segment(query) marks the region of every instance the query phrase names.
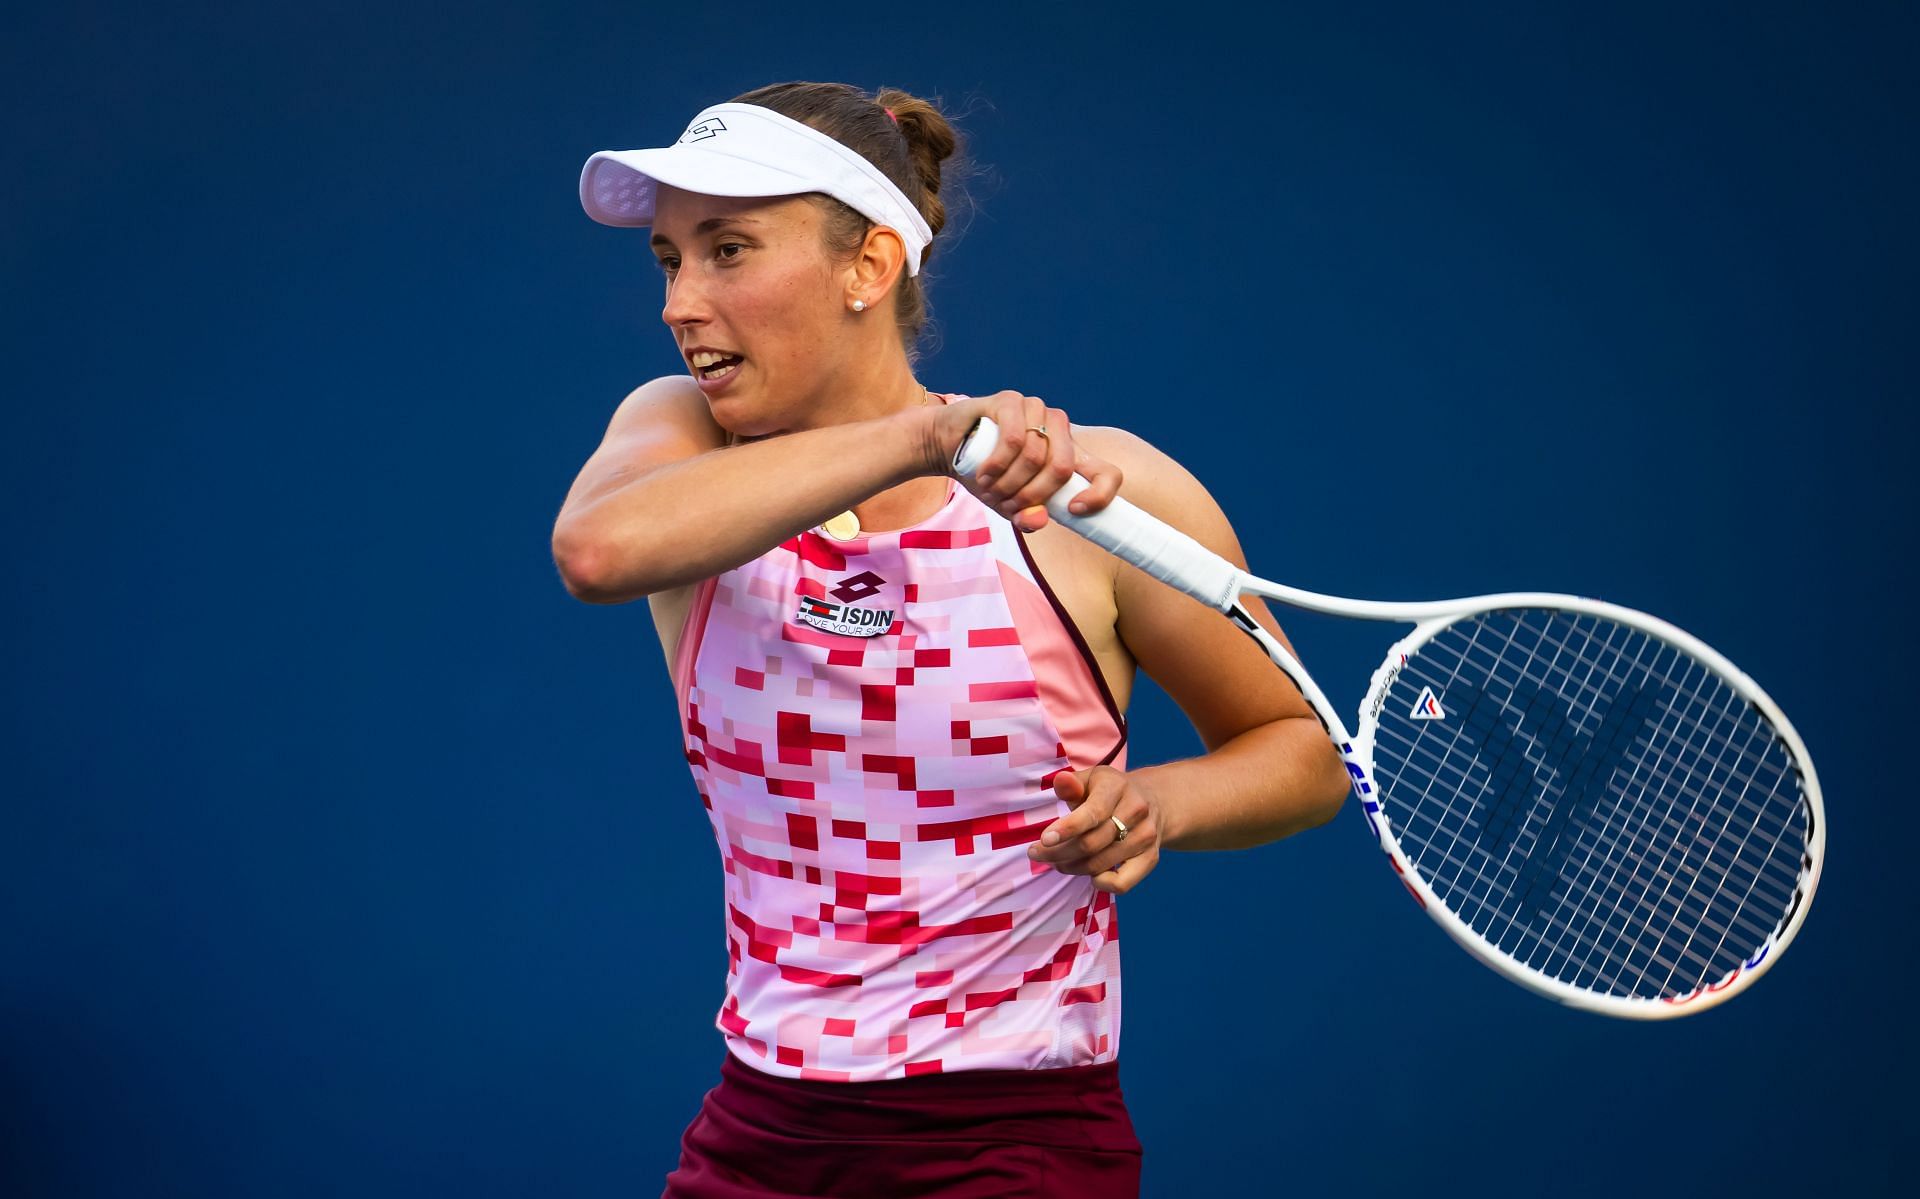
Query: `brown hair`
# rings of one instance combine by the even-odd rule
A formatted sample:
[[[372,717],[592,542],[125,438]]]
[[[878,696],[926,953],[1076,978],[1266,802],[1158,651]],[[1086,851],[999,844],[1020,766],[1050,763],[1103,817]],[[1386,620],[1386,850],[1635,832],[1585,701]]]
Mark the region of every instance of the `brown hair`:
[[[861,154],[892,181],[921,214],[935,235],[935,245],[948,217],[942,170],[959,148],[959,136],[935,103],[886,87],[871,95],[848,84],[792,81],[758,88],[735,98],[733,102],[760,106],[801,122]],[[895,294],[895,317],[910,352],[929,320],[924,283],[933,245],[922,252],[922,273],[918,276],[901,275]],[[839,200],[816,193],[827,215],[826,232],[829,251],[839,256],[852,256],[874,223]]]

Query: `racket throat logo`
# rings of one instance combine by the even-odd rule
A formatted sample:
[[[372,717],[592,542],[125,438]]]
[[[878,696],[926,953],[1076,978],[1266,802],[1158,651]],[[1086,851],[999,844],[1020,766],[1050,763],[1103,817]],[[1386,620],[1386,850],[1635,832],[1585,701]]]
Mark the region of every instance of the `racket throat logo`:
[[[1412,720],[1444,720],[1448,714],[1439,701],[1431,686],[1425,686],[1408,714]]]

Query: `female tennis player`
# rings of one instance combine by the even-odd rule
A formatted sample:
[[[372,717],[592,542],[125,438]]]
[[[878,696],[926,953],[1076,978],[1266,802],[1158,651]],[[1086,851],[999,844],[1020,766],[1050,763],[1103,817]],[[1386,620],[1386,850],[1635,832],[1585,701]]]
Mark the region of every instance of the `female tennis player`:
[[[1347,791],[1345,771],[1304,701],[1229,622],[1048,521],[1042,503],[1077,468],[1093,485],[1076,503],[1097,511],[1126,483],[1129,497],[1238,563],[1241,551],[1222,512],[1195,478],[1138,437],[1069,423],[1066,412],[1012,391],[979,398],[931,392],[916,375],[912,350],[926,316],[923,271],[945,219],[940,180],[957,135],[935,105],[899,91],[789,82],[701,111],[671,147],[593,154],[580,181],[586,211],[604,224],[647,227],[667,285],[663,315],[690,373],[645,383],[624,400],[569,493],[553,533],[554,559],[571,594],[594,604],[648,598],[679,701],[687,757],[723,857],[729,972],[717,1022],[728,1052],[667,1180],[668,1196],[1137,1194],[1141,1153],[1118,1087],[1120,984],[1115,897],[1139,885],[1165,848],[1220,849],[1265,843],[1330,819]],[[1145,670],[1190,716],[1208,751],[1192,760],[1128,769],[1124,715],[1136,669]],[[955,480],[950,463],[963,436],[985,414],[1006,433],[977,477]]]

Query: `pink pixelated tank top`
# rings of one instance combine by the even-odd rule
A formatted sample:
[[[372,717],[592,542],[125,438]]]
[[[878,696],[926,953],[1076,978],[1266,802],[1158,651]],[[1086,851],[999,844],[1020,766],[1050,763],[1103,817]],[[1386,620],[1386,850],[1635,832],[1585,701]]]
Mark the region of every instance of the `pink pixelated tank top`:
[[[967,1069],[1064,1067],[1108,1061],[1117,1056],[1120,1008],[1118,931],[1113,896],[1028,858],[1025,849],[1067,808],[1050,789],[1056,771],[1124,762],[1125,724],[1083,642],[1010,523],[953,483],[943,507],[917,526],[838,542],[811,531],[699,586],[674,662],[689,763],[723,856],[729,971],[717,1022],[734,1057],[763,1072],[808,1079],[862,1081]]]

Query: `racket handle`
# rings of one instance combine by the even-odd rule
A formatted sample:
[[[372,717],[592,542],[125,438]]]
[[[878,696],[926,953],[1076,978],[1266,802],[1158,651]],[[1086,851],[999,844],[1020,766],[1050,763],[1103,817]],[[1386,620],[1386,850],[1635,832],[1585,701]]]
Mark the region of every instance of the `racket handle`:
[[[1098,512],[1083,515],[1068,510],[1068,501],[1091,484],[1076,472],[1045,503],[1051,518],[1158,580],[1224,613],[1236,602],[1245,576],[1239,569],[1193,539],[1119,496]],[[999,443],[999,428],[993,420],[982,416],[963,441],[953,460],[955,474],[970,480]]]

